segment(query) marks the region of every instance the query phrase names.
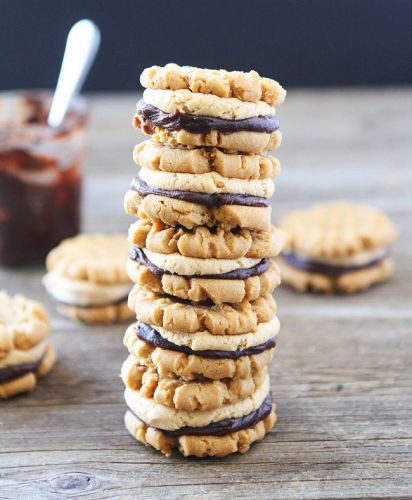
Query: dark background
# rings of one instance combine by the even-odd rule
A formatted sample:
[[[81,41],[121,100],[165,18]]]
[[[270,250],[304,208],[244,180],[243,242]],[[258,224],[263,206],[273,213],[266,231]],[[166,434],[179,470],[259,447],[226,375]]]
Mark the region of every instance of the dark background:
[[[373,85],[412,83],[412,0],[210,0],[206,1],[154,0],[0,0],[0,89],[32,87],[53,87],[56,81],[67,33],[73,23],[83,17],[89,17],[99,25],[102,33],[101,49],[86,86],[86,90],[130,90],[138,88],[138,74],[145,66],[170,62],[216,68],[256,70],[265,76],[276,78],[286,86]]]

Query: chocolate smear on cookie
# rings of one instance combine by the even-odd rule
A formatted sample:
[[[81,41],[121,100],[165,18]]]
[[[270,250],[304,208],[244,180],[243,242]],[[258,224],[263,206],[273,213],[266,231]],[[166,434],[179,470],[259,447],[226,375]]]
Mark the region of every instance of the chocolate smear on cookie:
[[[241,268],[221,274],[197,275],[185,275],[184,277],[189,279],[193,278],[216,279],[229,279],[244,280],[253,276],[258,276],[264,273],[269,267],[269,259],[261,259],[255,266],[248,268]],[[151,272],[156,275],[173,274],[158,267],[149,260],[144,251],[144,250],[133,245],[129,248],[129,255],[130,259],[135,261],[142,265],[148,267]]]
[[[208,193],[174,190],[168,190],[152,186],[149,185],[137,176],[133,180],[131,184],[131,189],[137,192],[143,196],[152,195],[162,196],[207,206],[210,207],[220,207],[226,205],[239,205],[255,207],[266,207],[270,205],[269,200],[265,198],[246,194],[226,193]]]
[[[4,368],[0,368],[0,383],[4,383],[16,379],[25,375],[28,373],[36,371],[43,359],[44,355],[35,362],[17,365],[12,365]]]
[[[189,355],[193,355],[215,359],[236,359],[243,356],[258,354],[268,349],[274,348],[276,345],[276,339],[272,338],[261,344],[243,349],[242,350],[238,349],[233,351],[213,350],[202,350],[196,351],[187,346],[179,345],[173,343],[164,338],[160,333],[151,326],[145,323],[137,322],[136,325],[136,334],[138,338],[155,347],[180,352]]]
[[[136,109],[136,116],[144,132],[148,134],[154,134],[156,126],[170,131],[175,131],[183,129],[191,133],[200,134],[206,134],[212,131],[218,131],[225,134],[229,134],[242,131],[270,133],[279,129],[279,123],[275,115],[259,116],[238,120],[226,119],[202,115],[190,115],[177,111],[174,113],[166,113],[141,99],[137,104]]]
[[[273,401],[271,393],[269,393],[264,400],[260,407],[256,410],[244,416],[236,418],[228,418],[200,427],[194,427],[186,426],[174,431],[159,429],[169,437],[177,437],[185,435],[193,435],[206,436],[210,435],[217,436],[222,436],[254,426],[265,418],[271,413]],[[143,422],[137,415],[135,415],[137,419]]]

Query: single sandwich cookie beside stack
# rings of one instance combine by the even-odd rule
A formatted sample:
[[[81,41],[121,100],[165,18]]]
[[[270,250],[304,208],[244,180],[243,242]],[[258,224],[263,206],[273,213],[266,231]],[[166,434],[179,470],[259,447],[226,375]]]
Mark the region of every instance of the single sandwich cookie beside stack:
[[[43,307],[37,302],[28,299],[21,295],[10,296],[4,291],[0,291],[0,399],[4,399],[33,390],[37,383],[37,379],[46,375],[54,366],[56,359],[56,354],[48,339],[50,328],[48,316]]]
[[[127,329],[124,339],[129,355],[121,370],[128,409],[125,416],[126,427],[136,439],[168,455],[175,448],[186,456],[225,456],[231,453],[247,451],[251,443],[263,438],[277,420],[270,390],[268,366],[272,359],[280,326],[276,313],[276,303],[271,294],[280,283],[279,269],[274,259],[283,250],[284,238],[280,230],[271,224],[270,198],[275,190],[273,179],[280,171],[279,161],[265,154],[280,144],[281,137],[274,106],[284,101],[285,92],[277,82],[260,77],[256,72],[245,73],[182,67],[172,64],[163,67],[152,67],[143,72],[140,83],[147,88],[137,106],[134,125],[153,137],[134,148],[133,159],[141,167],[124,199],[125,212],[138,218],[129,228],[129,258],[126,271],[135,284],[129,295],[129,306],[138,320]]]
[[[134,317],[127,306],[127,298],[132,285],[124,268],[127,260],[128,250],[127,240],[123,235],[109,234],[84,234],[65,240],[50,252],[46,260],[47,273],[43,279],[43,283],[51,297],[55,300],[59,312],[64,316],[89,323],[106,323],[126,320]]]
[[[308,209],[295,211],[282,218],[278,223],[287,238],[285,248],[278,260],[284,282],[299,291],[310,290],[329,293],[333,292],[350,293],[365,289],[390,277],[393,272],[393,260],[390,254],[392,244],[398,235],[397,230],[385,214],[375,209],[347,201],[336,201],[317,205]]]

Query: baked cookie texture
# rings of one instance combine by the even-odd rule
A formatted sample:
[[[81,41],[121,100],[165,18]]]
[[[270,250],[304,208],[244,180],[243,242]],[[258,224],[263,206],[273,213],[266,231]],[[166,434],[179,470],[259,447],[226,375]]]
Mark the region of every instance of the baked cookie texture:
[[[183,276],[190,276],[197,275],[201,276],[210,275],[223,275],[232,271],[243,269],[249,269],[259,264],[262,259],[255,259],[246,257],[242,257],[233,259],[215,259],[217,258],[204,259],[192,257],[185,257],[178,253],[168,254],[162,254],[144,249],[144,254],[148,260],[160,269],[166,272]]]
[[[185,130],[173,131],[166,130],[159,127],[154,127],[152,136],[155,141],[172,146],[207,147],[217,147],[229,152],[233,152],[237,151],[243,153],[259,154],[277,149],[280,145],[282,141],[282,136],[281,132],[277,130],[269,133],[265,132],[242,131],[229,134],[225,134],[217,130],[204,134],[189,132]],[[134,118],[134,126],[139,129],[143,128],[140,121],[136,115]]]
[[[125,399],[130,410],[145,422],[150,425],[168,431],[175,431],[187,427],[205,427],[213,423],[219,422],[226,419],[239,418],[249,414],[259,409],[267,396],[269,388],[269,379],[267,374],[261,383],[251,395],[232,404],[228,404],[209,410],[199,410],[191,411],[181,410],[158,403],[151,398],[143,397],[139,391],[135,391],[129,388],[125,389]]]
[[[211,279],[198,277],[188,278],[174,274],[154,275],[147,267],[129,259],[127,269],[129,276],[139,287],[161,295],[166,294],[181,299],[197,302],[209,300],[216,304],[229,303],[237,303],[256,300],[260,296],[272,293],[274,289],[280,285],[280,272],[279,267],[274,261],[270,262],[269,269],[260,275],[250,277],[246,279]]]
[[[255,207],[235,204],[212,207],[196,203],[180,200],[165,196],[151,195],[143,196],[133,190],[129,190],[126,194],[124,200],[124,207],[127,214],[134,215],[143,220],[148,220],[154,223],[161,222],[170,226],[182,226],[187,229],[192,229],[199,226],[205,226],[209,228],[219,227],[225,230],[230,230],[236,228],[244,228],[253,231],[268,231],[271,226],[271,206],[263,206]]]
[[[155,367],[150,368],[143,365],[131,354],[123,364],[121,372],[122,379],[126,387],[139,392],[141,396],[171,408],[187,411],[210,411],[224,406],[233,404],[252,395],[262,384],[267,376],[267,369],[265,368],[245,378],[214,380],[206,379],[187,382],[181,378],[161,377]]]
[[[279,220],[279,227],[284,231],[286,240],[286,251],[301,253],[310,258],[318,259],[347,257],[364,251],[368,251],[387,246],[393,243],[397,235],[397,230],[389,219],[383,212],[367,206],[353,203],[349,201],[333,201],[333,202],[318,204],[306,210],[297,210],[287,215]]]
[[[251,180],[272,178],[280,174],[280,162],[275,158],[264,155],[227,153],[216,148],[197,148],[179,147],[175,148],[152,140],[146,140],[134,147],[133,156],[134,162],[138,165],[153,170],[158,170],[164,172],[179,173],[200,174],[215,172],[226,178],[234,178]]]
[[[139,177],[149,185],[168,191],[173,190],[206,193],[212,195],[218,193],[226,193],[247,195],[265,198],[270,198],[274,192],[275,187],[272,179],[253,179],[253,180],[233,178],[227,178],[216,172],[207,172],[203,174],[195,174],[162,172],[145,168],[141,168],[139,172]]]
[[[253,442],[260,440],[268,433],[276,422],[275,405],[274,405],[270,414],[254,426],[221,436],[211,435],[205,436],[185,435],[174,438],[169,436],[161,430],[150,426],[140,420],[131,412],[127,411],[125,415],[125,424],[127,429],[134,438],[147,446],[151,446],[167,456],[171,454],[172,450],[176,448],[185,456],[195,456],[200,458],[207,456],[224,457],[235,452],[245,453]]]
[[[397,237],[397,230],[385,214],[375,209],[347,201],[335,201],[314,206],[307,210],[296,211],[283,217],[279,223],[285,234],[286,243],[283,255],[277,260],[285,283],[299,291],[306,291],[352,293],[368,288],[374,284],[382,282],[389,278],[393,272],[393,260],[389,255],[391,245]]]
[[[138,321],[127,328],[124,339],[129,355],[121,369],[128,409],[125,416],[125,425],[134,438],[168,455],[176,449],[186,456],[224,456],[236,452],[245,453],[254,441],[261,440],[277,421],[270,393],[268,366],[272,359],[280,326],[276,313],[276,303],[271,294],[280,284],[280,267],[274,260],[282,250],[285,241],[282,231],[272,225],[270,199],[276,189],[273,180],[280,172],[280,162],[266,153],[278,147],[282,139],[275,107],[284,101],[286,92],[276,81],[260,77],[254,70],[248,73],[201,69],[170,64],[163,67],[148,68],[141,74],[141,82],[145,89],[142,100],[137,103],[133,124],[152,138],[134,147],[133,160],[141,167],[124,198],[125,212],[138,218],[130,227],[128,237],[130,246],[126,272],[135,285],[129,294],[128,305]]]
[[[276,312],[276,303],[271,295],[262,296],[251,302],[244,301],[238,304],[202,305],[187,303],[182,303],[170,298],[141,289],[136,284],[129,296],[129,307],[135,311],[137,319],[145,323],[162,327],[169,330],[187,333],[206,331],[214,335],[237,335],[255,331],[259,323],[270,321]]]
[[[173,350],[156,347],[138,338],[136,334],[135,325],[128,326],[124,338],[124,344],[132,355],[138,359],[140,364],[156,370],[161,377],[180,378],[186,381],[191,381],[205,378],[211,380],[234,379],[241,379],[253,377],[256,373],[265,369],[272,359],[274,348],[268,349],[256,355],[251,355],[241,356],[234,359],[228,358],[207,358],[193,354],[187,354]]]
[[[284,243],[283,234],[279,229],[273,226],[267,231],[256,232],[245,229],[226,231],[221,227],[214,230],[201,226],[190,231],[182,228],[170,227],[161,222],[154,223],[143,220],[139,220],[129,227],[129,243],[156,253],[165,254],[179,253],[183,256],[204,259],[227,259],[232,258],[236,259],[244,257],[256,259],[276,257],[281,251]]]
[[[4,399],[33,390],[36,386],[38,378],[45,376],[54,366],[56,359],[56,354],[52,346],[47,339],[50,329],[48,315],[40,304],[21,295],[10,296],[4,291],[0,291],[0,399]]]
[[[55,271],[69,279],[83,280],[99,284],[109,284],[128,283],[128,278],[124,268],[125,258],[127,255],[127,241],[124,235],[120,234],[82,234],[72,238],[66,239],[50,252],[46,259],[46,266],[48,271]]]
[[[88,323],[107,323],[127,320],[133,317],[127,306],[127,295],[131,288],[131,283],[125,268],[128,252],[128,243],[124,235],[83,234],[64,241],[49,253],[46,260],[47,273],[43,279],[43,283],[51,297],[56,301],[56,308],[63,316]]]
[[[168,114],[182,113],[197,116],[205,116],[219,118],[227,120],[244,120],[250,118],[275,114],[275,108],[263,101],[251,102],[245,101],[241,101],[236,98],[232,98],[218,97],[212,94],[208,94],[194,93],[187,89],[177,90],[160,90],[146,89],[143,94],[143,101],[155,107]]]
[[[286,96],[286,92],[277,81],[261,77],[256,71],[244,72],[239,71],[213,70],[179,65],[171,63],[163,67],[153,66],[144,70],[140,78],[140,82],[143,87],[154,89],[173,90],[188,89],[194,93],[208,94],[223,98],[232,97],[248,102],[254,102],[263,101],[272,106],[281,104]]]

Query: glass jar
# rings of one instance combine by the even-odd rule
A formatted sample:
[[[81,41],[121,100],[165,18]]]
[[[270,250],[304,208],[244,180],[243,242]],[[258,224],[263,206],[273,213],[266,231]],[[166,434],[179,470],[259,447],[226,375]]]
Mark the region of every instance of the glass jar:
[[[0,92],[0,265],[15,265],[44,259],[48,252],[62,240],[77,234],[80,228],[80,212],[81,178],[80,165],[85,149],[85,126],[87,118],[87,108],[85,100],[81,98],[75,100],[62,125],[57,128],[52,128],[47,125],[47,116],[51,101],[51,93],[43,91]]]

